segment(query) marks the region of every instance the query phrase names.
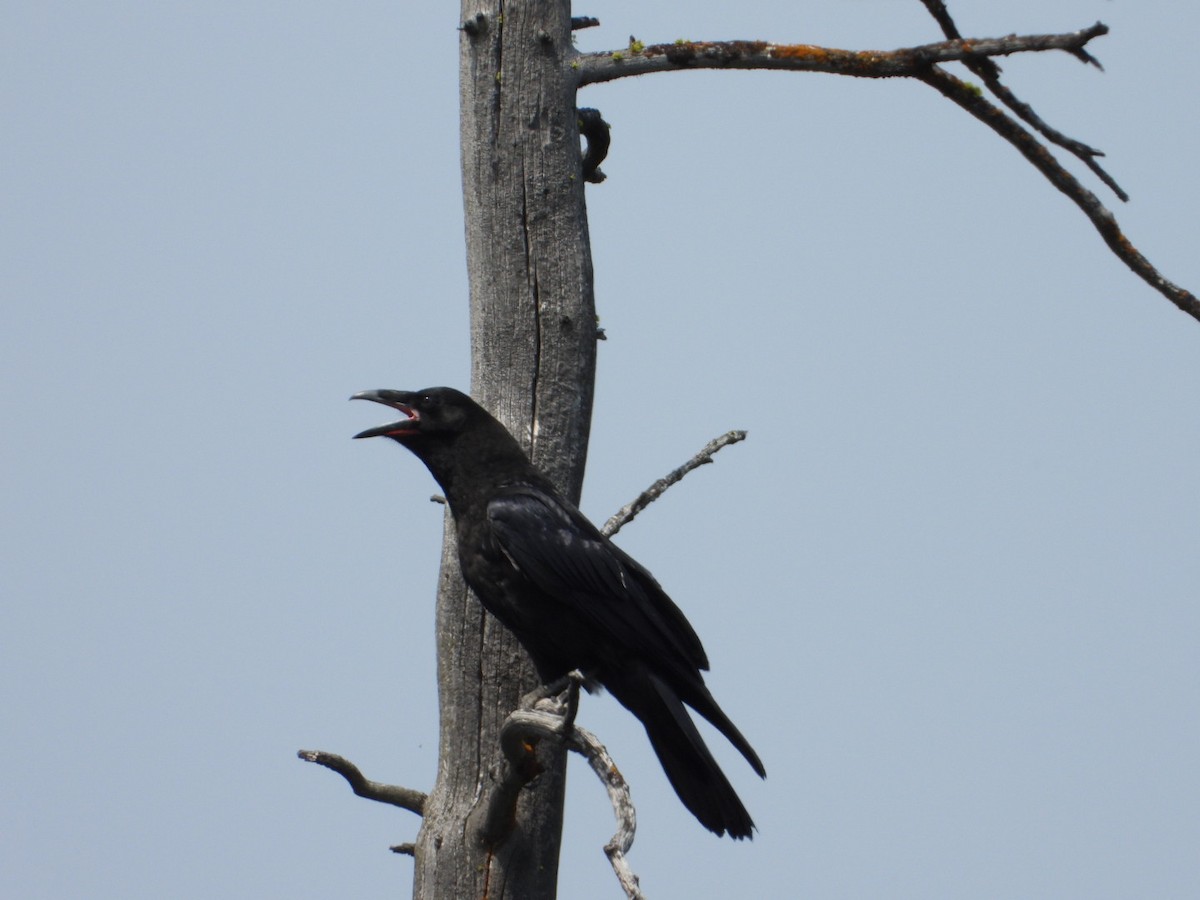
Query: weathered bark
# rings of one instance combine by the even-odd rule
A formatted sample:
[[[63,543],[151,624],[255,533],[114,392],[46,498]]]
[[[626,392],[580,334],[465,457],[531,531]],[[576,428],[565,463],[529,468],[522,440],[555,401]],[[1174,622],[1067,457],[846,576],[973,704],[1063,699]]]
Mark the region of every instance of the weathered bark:
[[[575,107],[569,0],[463,0],[460,65],[462,163],[471,311],[472,393],[530,448],[534,460],[569,497],[579,499],[592,406],[596,334],[591,265]],[[452,537],[447,530],[437,604],[438,673],[441,715],[439,769],[416,844],[415,898],[553,898],[556,887],[565,766],[563,753],[542,751],[548,769],[524,792],[514,833],[497,848],[482,847],[464,823],[499,757],[497,731],[522,694],[537,683],[528,659],[509,634],[484,612],[462,583]]]

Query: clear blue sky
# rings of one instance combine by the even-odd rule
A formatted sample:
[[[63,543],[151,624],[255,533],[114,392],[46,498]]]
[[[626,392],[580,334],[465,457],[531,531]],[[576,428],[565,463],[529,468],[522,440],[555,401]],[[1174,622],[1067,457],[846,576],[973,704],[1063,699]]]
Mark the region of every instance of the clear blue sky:
[[[610,698],[586,699],[580,721],[602,735],[632,784],[641,826],[631,859],[650,897],[1135,898],[1200,896],[1200,399],[1200,328],[1117,263],[1081,214],[992,133],[922,85],[782,73],[683,73],[589,88],[582,97],[614,125],[607,183],[588,189],[602,343],[585,511],[600,520],[721,431],[745,427],[751,437],[687,479],[620,536],[684,607],[710,651],[713,691],[767,763],[765,784],[718,738],[713,743],[761,829],[749,845],[708,836],[676,802],[638,726]],[[378,779],[428,788],[436,761],[432,613],[441,519],[427,472],[395,446],[349,439],[379,416],[346,397],[362,388],[466,384],[468,341],[457,140],[457,3],[48,2],[7,4],[0,39],[3,437],[0,638],[0,895],[13,898],[406,897],[412,864],[385,849],[416,834],[413,815],[354,798],[338,777],[294,758],[299,747],[342,752]],[[1200,10],[1164,0],[955,1],[951,8],[971,36],[1075,30],[1102,18],[1114,31],[1094,45],[1105,74],[1061,54],[1005,60],[1008,82],[1058,128],[1100,147],[1133,201],[1116,209],[1130,237],[1172,279],[1200,291],[1200,125],[1193,57]],[[919,0],[651,4],[598,0],[575,10],[604,22],[578,39],[584,50],[668,40],[746,37],[885,49],[939,38]],[[573,766],[561,896],[619,897],[600,848],[612,827],[601,789]]]

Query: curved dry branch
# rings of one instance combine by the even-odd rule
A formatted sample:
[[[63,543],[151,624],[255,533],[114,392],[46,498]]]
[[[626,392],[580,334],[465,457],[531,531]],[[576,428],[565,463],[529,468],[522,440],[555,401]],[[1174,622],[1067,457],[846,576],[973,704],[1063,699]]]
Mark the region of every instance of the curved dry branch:
[[[651,503],[691,471],[702,465],[712,463],[715,453],[727,445],[742,441],[748,436],[745,430],[733,430],[712,440],[692,458],[657,481],[614,514],[600,530],[607,538],[615,534]]]
[[[578,702],[578,687],[587,680],[581,673],[574,671],[552,683],[538,687],[521,698],[515,711],[506,718],[499,735],[500,748],[504,757],[503,763],[493,771],[493,783],[489,790],[483,792],[468,818],[467,830],[476,834],[482,846],[494,847],[506,840],[515,825],[516,807],[520,791],[543,771],[537,756],[537,743],[544,737],[560,738],[573,728]]]
[[[568,746],[585,756],[590,766],[607,790],[617,821],[617,831],[603,848],[626,895],[631,900],[644,900],[644,896],[640,890],[638,877],[632,870],[625,856],[633,844],[636,828],[636,814],[628,786],[608,752],[593,733],[575,726]]]
[[[490,792],[483,796],[468,820],[467,828],[474,830],[484,845],[494,847],[506,839],[514,827],[517,801],[521,789],[541,773],[536,758],[536,747],[541,740],[560,740],[567,749],[584,756],[608,793],[618,828],[604,850],[623,890],[630,900],[644,900],[637,877],[624,857],[632,845],[636,829],[636,814],[628,786],[609,753],[595,735],[575,725],[580,686],[588,681],[583,674],[576,671],[550,685],[537,689],[522,699],[517,710],[508,716],[500,731],[500,744],[506,763]]]
[[[1108,32],[1108,27],[1098,22],[1089,28],[1066,34],[1034,35],[972,40],[960,39],[889,51],[853,51],[802,44],[777,44],[763,41],[677,42],[669,44],[645,45],[633,40],[624,50],[580,54],[571,62],[580,86],[650,73],[696,69],[735,69],[809,71],[869,78],[913,77],[934,64],[1049,50],[1061,50],[1078,56],[1091,40]]]
[[[356,765],[339,755],[322,751],[300,750],[296,755],[301,759],[321,765],[336,772],[344,777],[356,795],[369,799],[401,807],[422,816],[427,795],[416,790],[369,780],[363,775]]]

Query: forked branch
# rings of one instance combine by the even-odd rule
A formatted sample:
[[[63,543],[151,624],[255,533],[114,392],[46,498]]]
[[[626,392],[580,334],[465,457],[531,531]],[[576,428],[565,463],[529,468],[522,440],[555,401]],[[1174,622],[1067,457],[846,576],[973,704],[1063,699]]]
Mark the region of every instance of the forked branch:
[[[1001,68],[990,58],[973,58],[963,60],[963,64],[973,73],[982,79],[987,88],[996,98],[1047,140],[1067,150],[1084,162],[1122,201],[1128,201],[1128,196],[1112,177],[1097,162],[1097,157],[1104,156],[1102,152],[1082,142],[1064,135],[1044,122],[1028,104],[1022,101],[1005,85],[1000,81]],[[962,37],[943,0],[921,0],[949,40],[958,40]],[[1081,61],[1103,68],[1098,61],[1081,47],[1076,54]]]
[[[1200,302],[1195,295],[1164,277],[1124,235],[1114,215],[1055,158],[1044,144],[1016,120],[1020,119],[1050,143],[1062,147],[1080,159],[1123,201],[1129,197],[1095,159],[1104,153],[1052,128],[1000,81],[1000,69],[994,58],[1020,53],[1060,50],[1101,69],[1086,45],[1109,30],[1102,22],[1073,33],[964,40],[942,0],[921,0],[949,41],[889,51],[852,51],[801,44],[777,44],[763,41],[679,42],[646,46],[632,38],[628,47],[616,52],[580,54],[570,63],[581,86],[641,74],[692,69],[753,69],[821,72],[865,78],[909,77],[924,82],[975,116],[1015,146],[1055,187],[1068,196],[1087,216],[1112,252],[1131,270],[1188,315],[1200,321]],[[982,90],[948,73],[941,64],[958,61],[983,80],[986,89],[1018,118],[1013,118],[985,97]],[[615,516],[606,527],[615,531],[622,524]]]

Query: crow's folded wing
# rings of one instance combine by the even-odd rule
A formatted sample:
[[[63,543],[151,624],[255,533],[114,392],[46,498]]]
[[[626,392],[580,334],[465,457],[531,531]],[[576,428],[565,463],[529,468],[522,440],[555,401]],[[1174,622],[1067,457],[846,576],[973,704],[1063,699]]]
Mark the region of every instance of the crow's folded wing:
[[[577,509],[538,487],[522,485],[505,488],[487,504],[487,515],[492,531],[511,563],[545,594],[572,607],[576,614],[613,642],[639,656],[685,675],[685,670],[708,669],[708,662],[700,641],[685,617],[648,571],[604,537]]]

